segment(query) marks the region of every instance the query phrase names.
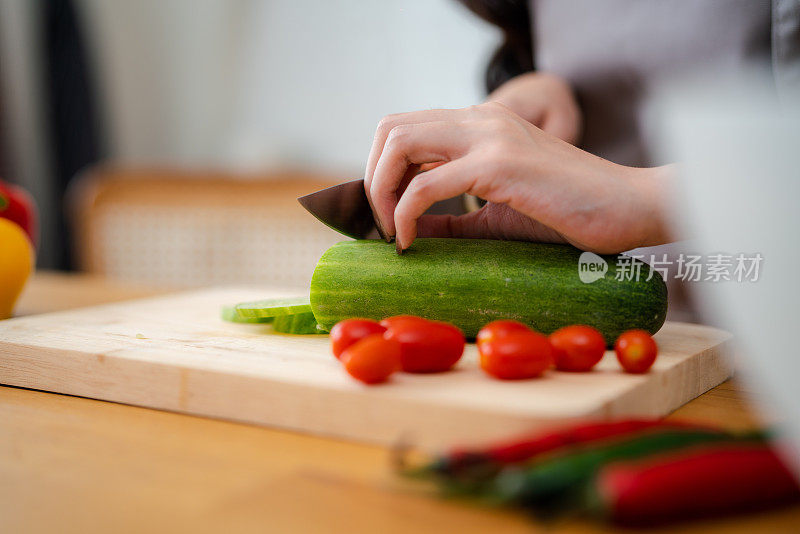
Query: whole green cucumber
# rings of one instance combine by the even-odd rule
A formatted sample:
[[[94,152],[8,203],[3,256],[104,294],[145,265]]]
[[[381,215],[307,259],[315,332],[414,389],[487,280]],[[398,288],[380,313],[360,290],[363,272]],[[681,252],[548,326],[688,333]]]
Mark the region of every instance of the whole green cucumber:
[[[379,319],[395,315],[410,314],[449,322],[461,328],[466,336],[472,338],[488,322],[499,319],[515,319],[545,334],[571,324],[589,325],[599,329],[609,346],[625,330],[639,328],[655,333],[664,323],[667,307],[667,290],[663,279],[645,263],[629,258],[619,261],[619,257],[586,255],[572,246],[509,241],[435,238],[420,238],[402,255],[396,254],[394,245],[378,240],[343,241],[332,246],[320,258],[311,281],[310,299],[312,310],[319,324],[328,331],[339,320],[354,317]]]

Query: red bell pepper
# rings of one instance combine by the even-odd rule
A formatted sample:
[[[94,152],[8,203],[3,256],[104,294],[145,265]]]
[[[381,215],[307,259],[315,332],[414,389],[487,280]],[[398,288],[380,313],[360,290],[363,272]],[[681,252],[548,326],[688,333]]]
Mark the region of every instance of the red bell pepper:
[[[5,182],[0,181],[0,217],[8,219],[17,224],[23,229],[28,236],[35,247],[38,240],[38,233],[36,212],[34,200],[26,191],[21,188]]]

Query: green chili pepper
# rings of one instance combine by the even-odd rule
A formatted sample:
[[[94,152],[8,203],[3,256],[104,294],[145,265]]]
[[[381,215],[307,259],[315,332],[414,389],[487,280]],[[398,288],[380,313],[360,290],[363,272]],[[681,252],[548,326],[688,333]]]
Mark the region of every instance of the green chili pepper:
[[[598,470],[610,461],[639,458],[665,451],[679,449],[706,443],[755,440],[764,438],[763,432],[739,435],[710,430],[677,431],[673,430],[646,432],[634,438],[617,441],[598,446],[580,449],[562,456],[526,465],[511,466],[501,471],[487,490],[487,497],[502,502],[514,502],[526,505],[548,504],[568,495],[572,491],[580,488],[593,477]]]

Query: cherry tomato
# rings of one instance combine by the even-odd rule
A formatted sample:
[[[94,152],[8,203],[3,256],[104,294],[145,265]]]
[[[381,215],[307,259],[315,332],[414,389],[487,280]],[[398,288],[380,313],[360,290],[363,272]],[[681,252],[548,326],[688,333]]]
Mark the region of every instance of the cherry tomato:
[[[657,356],[658,348],[656,343],[647,331],[641,330],[629,330],[618,337],[615,344],[615,350],[618,360],[625,371],[631,373],[643,373],[648,371],[653,364]]]
[[[489,323],[479,330],[476,338],[476,342],[479,347],[484,343],[507,336],[508,334],[516,332],[528,332],[532,330],[523,323],[513,320],[498,320]]]
[[[401,366],[404,371],[412,373],[420,373],[441,372],[450,369],[462,356],[465,344],[464,334],[456,327],[447,323],[417,318],[412,320],[406,319],[392,321],[383,337],[394,340],[401,344]]]
[[[496,378],[509,380],[531,378],[539,376],[553,365],[552,348],[547,337],[534,331],[509,333],[504,337],[483,343],[479,348],[481,368],[488,374]]]
[[[424,325],[430,322],[429,320],[418,316],[408,315],[399,315],[386,318],[382,320],[378,323],[387,330],[404,324],[417,325]]]
[[[383,334],[373,334],[358,341],[346,349],[341,355],[341,359],[347,372],[354,378],[367,384],[371,384],[383,382],[393,373],[400,369],[400,344],[393,340],[384,339]]]
[[[355,318],[339,321],[331,330],[330,334],[332,350],[336,357],[340,358],[342,353],[350,346],[360,340],[370,335],[379,333],[382,334],[386,329],[377,322],[369,319]]]
[[[581,372],[590,371],[602,358],[605,352],[606,343],[601,333],[593,327],[578,325],[573,325],[559,329],[550,335],[549,339],[552,346],[555,364],[557,369],[563,371]]]

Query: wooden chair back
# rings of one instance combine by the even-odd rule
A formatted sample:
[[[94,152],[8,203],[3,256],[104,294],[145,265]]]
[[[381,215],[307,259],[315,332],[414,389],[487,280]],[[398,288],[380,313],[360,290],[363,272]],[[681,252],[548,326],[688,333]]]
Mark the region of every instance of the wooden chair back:
[[[220,284],[262,284],[307,288],[316,262],[327,247],[345,238],[323,225],[301,207],[295,198],[343,180],[343,178],[295,173],[279,173],[261,176],[241,176],[212,173],[100,167],[89,170],[77,180],[68,195],[78,265],[84,270],[124,281],[141,282],[160,287],[190,287]]]

